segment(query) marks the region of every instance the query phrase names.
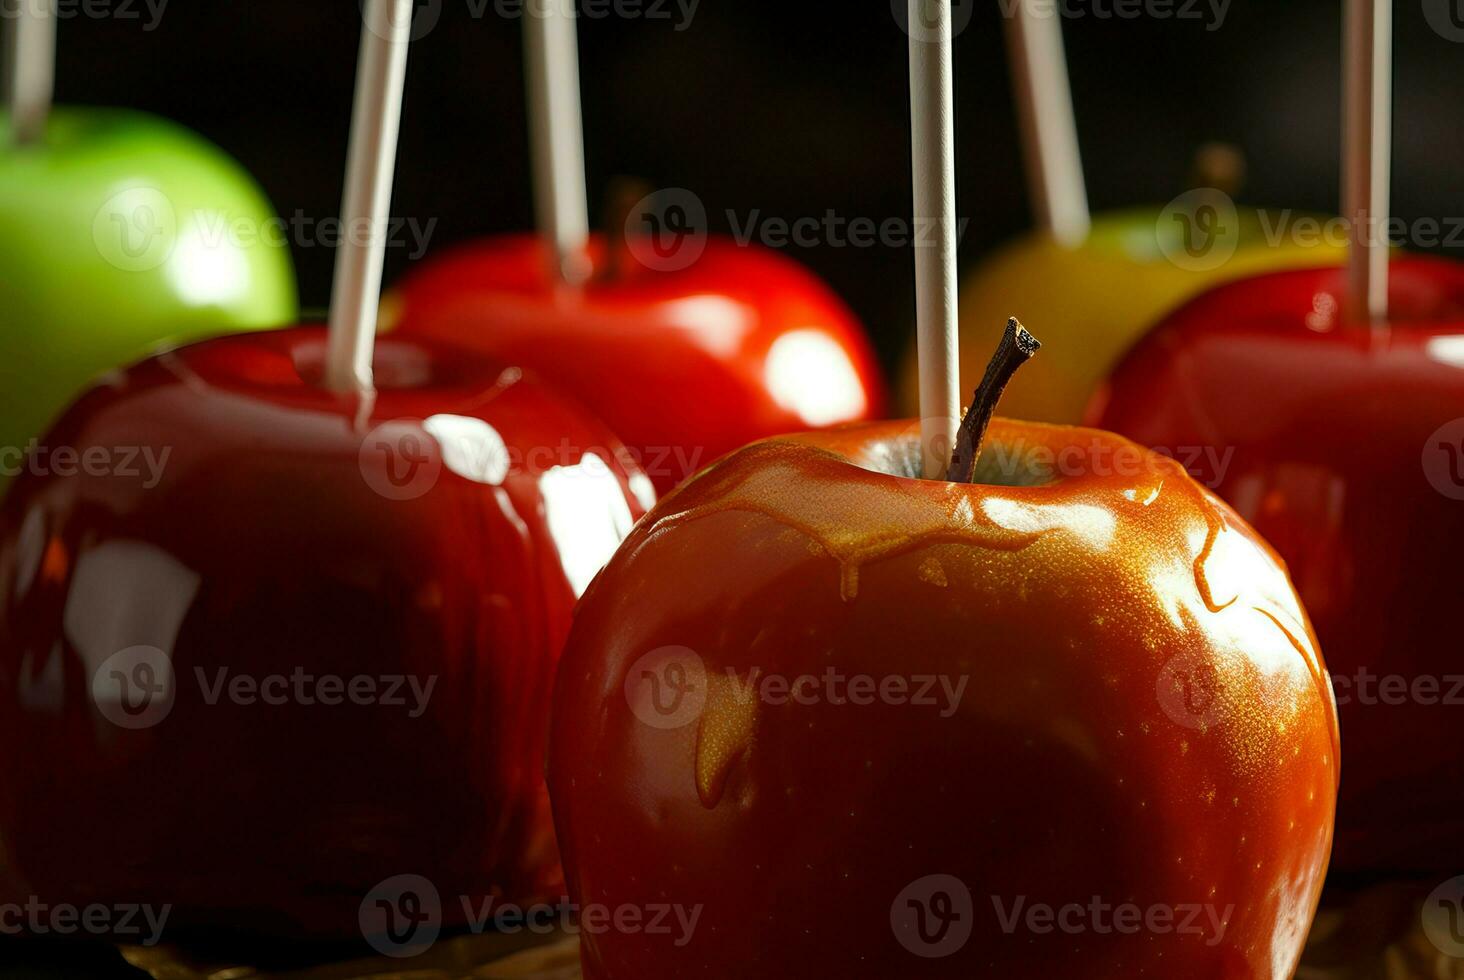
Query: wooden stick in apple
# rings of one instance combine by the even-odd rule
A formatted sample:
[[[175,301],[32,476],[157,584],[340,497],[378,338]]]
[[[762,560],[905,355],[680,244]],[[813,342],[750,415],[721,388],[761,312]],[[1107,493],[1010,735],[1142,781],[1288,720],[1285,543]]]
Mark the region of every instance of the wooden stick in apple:
[[[54,13],[49,0],[17,0],[11,13],[7,44],[7,88],[12,137],[15,143],[22,145],[38,142],[43,138],[53,100],[56,33]]]
[[[331,389],[344,392],[369,392],[373,389],[372,364],[407,59],[414,0],[369,0],[365,8],[348,154],[342,220],[345,231],[337,253],[329,322],[325,383]]]
[[[1355,319],[1377,322],[1387,319],[1389,248],[1385,232],[1390,208],[1392,93],[1392,0],[1347,0],[1345,10],[1344,45],[1344,109],[1343,216],[1351,223],[1347,283],[1348,314]]]
[[[1038,8],[1038,0],[1013,0],[1006,18],[1007,38],[1032,204],[1038,222],[1063,246],[1076,247],[1088,237],[1091,223],[1063,43],[1059,6],[1048,4],[1045,10]]]
[[[920,230],[933,225],[934,235],[919,233],[915,250],[918,358],[919,362],[922,466],[925,479],[945,479],[960,407],[958,357],[956,257],[957,253],[954,155],[951,0],[909,0],[910,68],[914,218]]]
[[[528,101],[537,224],[541,235],[551,244],[551,274],[568,284],[580,284],[590,273],[586,250],[589,229],[576,21],[572,0],[549,0],[538,10],[534,4],[525,5],[524,22]]]

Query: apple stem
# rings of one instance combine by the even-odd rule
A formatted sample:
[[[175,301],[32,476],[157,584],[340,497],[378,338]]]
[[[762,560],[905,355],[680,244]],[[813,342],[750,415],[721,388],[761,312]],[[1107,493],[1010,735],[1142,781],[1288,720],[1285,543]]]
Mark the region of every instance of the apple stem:
[[[334,391],[357,393],[373,390],[372,366],[401,113],[410,33],[415,5],[413,0],[369,0],[364,13],[348,153],[341,224],[351,230],[364,221],[368,231],[364,236],[354,231],[344,236],[337,250],[327,339],[326,385]]]
[[[56,28],[51,2],[22,1],[4,19],[11,21],[7,39],[8,87],[12,139],[16,145],[29,145],[41,141],[45,133],[54,95]]]
[[[611,180],[604,213],[605,263],[599,278],[603,281],[612,282],[625,276],[628,251],[629,224],[641,202],[653,193],[653,189],[649,183],[639,178],[620,176]]]
[[[1192,163],[1191,187],[1214,190],[1233,199],[1239,195],[1245,183],[1247,162],[1244,152],[1237,145],[1221,142],[1209,142],[1200,146],[1195,153]]]
[[[1032,205],[1039,225],[1064,247],[1077,247],[1085,241],[1092,227],[1064,48],[1060,13],[1056,9],[1038,10],[1038,0],[1017,0],[1006,19],[1008,47]]]
[[[551,251],[550,273],[556,281],[579,286],[591,272],[586,250],[589,238],[589,229],[576,15],[573,2],[548,2],[541,11],[524,10],[524,37],[536,215],[539,234],[548,241]]]
[[[1013,316],[1008,322],[1002,338],[973,397],[971,404],[960,425],[947,477],[949,482],[974,483],[976,467],[986,432],[1006,386],[1015,374],[1040,348],[1042,344]]]

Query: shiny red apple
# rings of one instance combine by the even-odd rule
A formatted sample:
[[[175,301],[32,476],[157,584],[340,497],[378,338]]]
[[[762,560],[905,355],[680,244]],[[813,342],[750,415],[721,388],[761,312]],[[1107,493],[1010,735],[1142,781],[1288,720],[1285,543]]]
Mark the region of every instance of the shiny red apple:
[[[663,234],[592,241],[588,255],[594,271],[583,286],[567,286],[552,277],[546,245],[533,235],[499,237],[457,249],[414,271],[387,300],[385,318],[399,333],[451,342],[530,369],[580,398],[622,438],[663,493],[720,455],[773,434],[879,416],[884,404],[884,389],[870,347],[854,317],[832,291],[801,266],[769,249],[691,233]]]
[[[1464,866],[1464,780],[1459,779],[1460,723],[1464,718],[1464,657],[1458,644],[1459,570],[1464,538],[1464,264],[1408,257],[1393,261],[1389,323],[1375,327],[1349,322],[1342,314],[1342,271],[1310,270],[1262,276],[1218,288],[1177,311],[1153,330],[1123,361],[1089,412],[1095,422],[1198,464],[1196,471],[1279,551],[1316,626],[1334,675],[1348,757],[1339,810],[1337,867],[1344,870],[1458,870]]]
[[[1179,466],[1106,432],[995,420],[974,484],[918,480],[918,439],[909,423],[883,423],[760,442],[721,461],[663,500],[633,532],[582,601],[558,676],[550,751],[550,787],[571,896],[583,909],[633,910],[636,924],[582,935],[586,980],[881,978],[1289,978],[1296,967],[1327,868],[1338,768],[1336,717],[1322,659],[1297,598],[1273,552],[1233,511],[1188,478]]]
[[[72,407],[43,441],[49,453],[13,486],[0,526],[0,822],[4,858],[26,893],[51,903],[171,903],[170,930],[201,927],[311,935],[356,935],[363,900],[382,879],[408,873],[428,877],[443,896],[484,895],[520,902],[560,895],[560,877],[542,772],[552,678],[576,598],[638,516],[652,490],[604,427],[525,374],[419,340],[383,339],[375,354],[376,396],[337,395],[320,387],[325,330],[299,327],[276,334],[225,337],[157,356],[107,380]],[[443,898],[442,914],[451,922],[461,903]]]

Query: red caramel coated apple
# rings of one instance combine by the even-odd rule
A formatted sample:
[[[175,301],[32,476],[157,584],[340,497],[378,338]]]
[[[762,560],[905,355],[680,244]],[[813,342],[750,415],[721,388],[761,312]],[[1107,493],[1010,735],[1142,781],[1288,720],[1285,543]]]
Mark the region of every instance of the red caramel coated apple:
[[[666,491],[720,455],[766,436],[875,417],[883,410],[884,390],[873,355],[858,323],[841,301],[809,272],[773,251],[712,236],[694,262],[682,268],[679,256],[666,268],[651,268],[633,256],[655,263],[652,239],[607,245],[602,237],[591,242],[591,258],[598,272],[583,288],[552,283],[543,241],[528,235],[495,238],[451,252],[410,275],[387,303],[400,333],[451,342],[527,368],[582,398],[627,444],[660,490]]]
[[[0,825],[5,859],[27,893],[49,903],[171,903],[169,929],[198,926],[289,934],[356,935],[363,897],[387,876],[425,875],[443,895],[493,895],[512,902],[562,894],[543,773],[552,679],[575,599],[641,511],[647,478],[620,465],[623,448],[599,425],[528,377],[425,343],[386,339],[377,346],[375,403],[318,387],[326,334],[321,328],[211,340],[145,361],[87,393],[45,438],[54,475],[27,474],[14,485],[0,522],[0,743]],[[443,899],[449,922],[461,903]]]
[[[582,601],[558,676],[549,779],[571,896],[583,906],[675,908],[662,933],[612,929],[583,936],[586,980],[854,977],[1288,978],[1297,964],[1327,868],[1338,774],[1338,731],[1326,671],[1305,616],[1278,560],[1255,533],[1175,464],[1106,432],[994,420],[974,484],[918,480],[918,441],[909,422],[868,425],[754,444],[723,460],[662,501],[637,527]]]
[[[1464,665],[1459,643],[1460,567],[1464,538],[1464,264],[1410,257],[1391,263],[1391,323],[1376,330],[1341,319],[1342,273],[1334,269],[1279,273],[1223,286],[1173,313],[1127,356],[1093,406],[1092,417],[1140,442],[1190,456],[1196,447],[1213,447],[1224,468],[1202,476],[1278,549],[1315,624],[1334,675],[1349,759],[1338,814],[1338,869],[1459,871],[1464,865],[1464,781],[1459,774]]]

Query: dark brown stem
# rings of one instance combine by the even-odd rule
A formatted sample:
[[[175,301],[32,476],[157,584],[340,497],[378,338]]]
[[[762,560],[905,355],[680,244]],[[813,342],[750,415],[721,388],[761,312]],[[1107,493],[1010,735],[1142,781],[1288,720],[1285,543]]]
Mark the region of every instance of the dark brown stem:
[[[1247,162],[1244,153],[1235,145],[1219,142],[1203,144],[1196,152],[1192,166],[1191,181],[1193,187],[1214,189],[1232,198],[1238,197],[1247,176]]]
[[[947,476],[949,482],[974,483],[977,463],[986,431],[1005,388],[1018,369],[1040,349],[1041,344],[1016,318],[1012,317],[977,389],[957,433],[953,455]]]
[[[605,281],[614,281],[624,276],[629,249],[627,243],[627,224],[632,218],[638,205],[655,190],[650,184],[638,178],[619,176],[612,179],[609,186],[604,216],[604,229],[606,244],[605,260],[599,278]]]

